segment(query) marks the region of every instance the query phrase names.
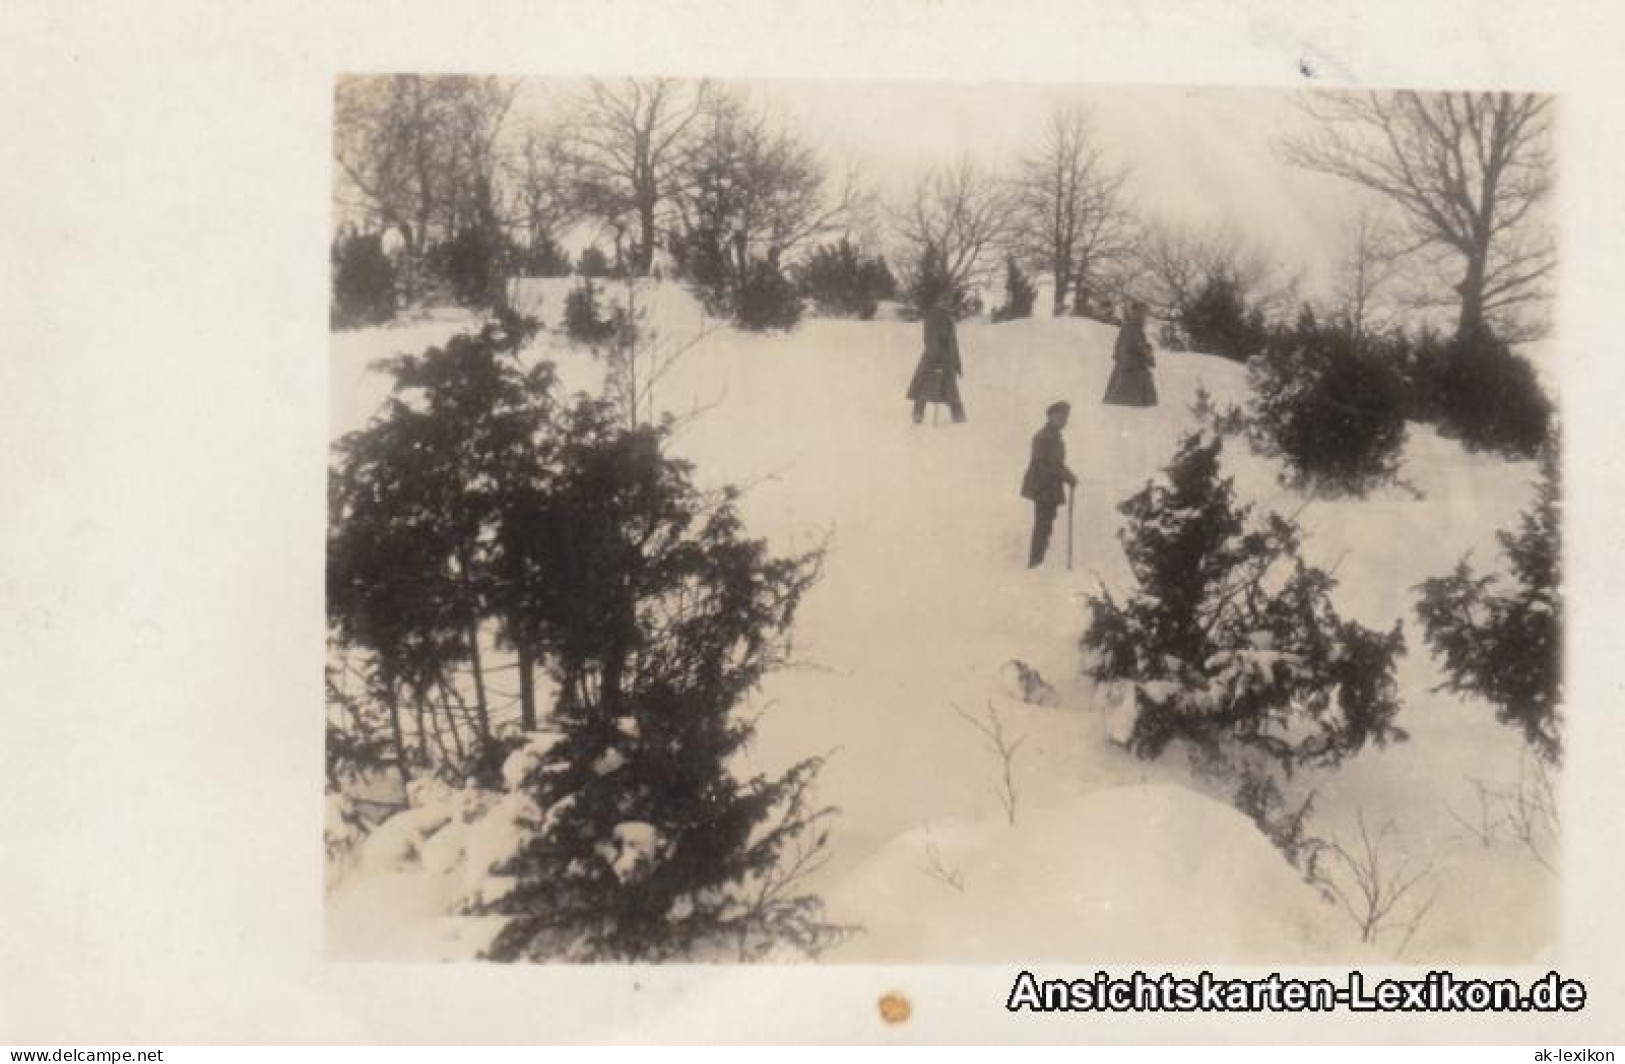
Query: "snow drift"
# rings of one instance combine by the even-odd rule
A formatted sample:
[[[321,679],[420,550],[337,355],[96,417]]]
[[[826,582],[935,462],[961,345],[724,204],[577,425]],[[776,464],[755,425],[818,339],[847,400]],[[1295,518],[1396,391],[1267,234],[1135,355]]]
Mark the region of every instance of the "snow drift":
[[[919,324],[808,319],[793,333],[756,335],[723,328],[704,336],[659,384],[658,405],[680,415],[696,411],[674,443],[706,482],[747,485],[740,507],[748,529],[784,554],[828,540],[824,577],[805,599],[795,632],[798,666],[769,677],[756,702],[766,713],[742,771],[779,772],[805,756],[834,752],[819,779],[820,798],[838,807],[831,861],[811,884],[837,920],[865,926],[829,959],[937,962],[1045,959],[1343,961],[1367,955],[1351,922],[1317,895],[1245,817],[1226,806],[1230,793],[1173,756],[1142,763],[1115,745],[1123,707],[1079,675],[1084,596],[1128,581],[1115,506],[1168,462],[1199,386],[1224,403],[1246,397],[1244,367],[1204,355],[1158,352],[1159,408],[1101,407],[1115,329],[1083,318],[964,323],[960,327],[967,425],[912,426],[903,393],[921,346]],[[1507,783],[1520,773],[1521,741],[1483,706],[1431,692],[1441,677],[1417,638],[1413,587],[1471,550],[1477,562],[1496,557],[1494,534],[1527,503],[1535,467],[1472,454],[1413,425],[1402,471],[1423,496],[1390,490],[1362,500],[1305,501],[1278,485],[1276,466],[1229,445],[1223,459],[1240,501],[1299,516],[1307,561],[1336,571],[1338,611],[1373,628],[1405,619],[1410,649],[1399,670],[1407,743],[1361,754],[1330,775],[1302,774],[1289,799],[1316,792],[1314,834],[1346,839],[1357,814],[1398,824],[1397,854],[1432,864],[1439,897],[1406,959],[1531,960],[1548,942],[1558,878],[1513,844],[1465,838],[1455,815],[1471,808],[1475,778]],[[430,834],[421,818],[384,860],[352,866],[329,898],[329,948],[344,957],[472,957],[493,929],[452,913],[485,858],[441,831],[476,834],[490,810],[469,820],[452,814]],[[1045,568],[1024,568],[1031,510],[1016,493],[1031,437],[1050,401],[1071,400],[1068,459],[1080,478],[1068,570],[1064,512]],[[335,335],[332,364],[334,436],[363,424],[386,390],[367,362],[450,336],[451,322]],[[991,789],[995,769],[980,738],[955,711],[979,716],[991,704],[1022,745],[1012,768],[1021,795],[1015,827],[1008,826]],[[586,350],[545,332],[526,357],[554,361],[568,387],[595,388],[601,368]],[[704,332],[697,306],[669,285],[650,297],[651,321],[672,343]],[[556,325],[570,280],[524,283],[520,303]],[[1052,690],[1036,705],[1012,696],[1009,661],[1035,668]],[[961,890],[922,870],[930,851],[963,879]]]
[[[1019,814],[1016,823],[950,821],[907,832],[850,873],[828,896],[834,916],[861,919],[865,930],[839,951],[837,960],[925,964],[947,956],[965,962],[1057,961],[1101,963],[1322,963],[1360,959],[1341,920],[1241,813],[1187,790],[1169,785],[1111,787],[1068,802]]]

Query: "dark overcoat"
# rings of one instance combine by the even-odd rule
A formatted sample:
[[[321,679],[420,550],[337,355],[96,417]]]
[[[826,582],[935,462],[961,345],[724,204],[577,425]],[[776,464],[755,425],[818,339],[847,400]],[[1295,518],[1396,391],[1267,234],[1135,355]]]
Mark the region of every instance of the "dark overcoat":
[[[926,317],[924,323],[924,347],[906,394],[907,399],[919,402],[938,402],[956,406],[961,404],[956,378],[963,372],[953,320],[945,311],[931,311]]]
[[[1059,428],[1047,422],[1033,437],[1030,461],[1021,484],[1021,496],[1047,507],[1059,507],[1066,497],[1066,486],[1076,484],[1076,478],[1066,463],[1065,443]]]
[[[1131,319],[1119,331],[1113,353],[1114,365],[1103,400],[1106,404],[1144,407],[1157,406],[1158,398],[1152,371],[1155,361],[1151,346],[1146,336],[1143,322]]]

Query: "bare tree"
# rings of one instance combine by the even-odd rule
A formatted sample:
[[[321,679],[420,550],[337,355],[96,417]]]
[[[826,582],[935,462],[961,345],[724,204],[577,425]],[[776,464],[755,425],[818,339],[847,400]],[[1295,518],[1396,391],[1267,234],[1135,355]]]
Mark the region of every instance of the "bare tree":
[[[712,89],[709,83],[660,78],[628,79],[617,82],[592,80],[585,96],[579,99],[559,143],[573,169],[576,202],[585,214],[595,216],[617,233],[617,251],[623,251],[624,234],[634,227],[638,235],[632,249],[630,268],[637,276],[648,276],[661,229],[680,189],[690,136],[705,111]]]
[[[1387,821],[1372,833],[1361,809],[1357,812],[1358,844],[1346,846],[1338,839],[1319,851],[1331,859],[1330,866],[1319,866],[1318,881],[1323,884],[1359,929],[1362,942],[1374,943],[1385,933],[1396,932],[1402,934],[1394,956],[1401,956],[1430,911],[1438,893],[1436,885],[1424,898],[1421,890],[1435,876],[1432,863],[1413,864],[1409,858],[1396,858],[1392,845],[1396,829],[1392,821]]]
[[[706,279],[728,283],[736,293],[743,288],[752,259],[762,259],[777,267],[783,257],[805,243],[843,228],[862,195],[856,173],[849,170],[841,184],[832,187],[824,163],[813,149],[779,126],[771,114],[753,107],[738,93],[718,90],[712,94],[690,143],[677,202],[681,218],[683,255],[691,272],[718,271],[726,276]]]
[[[454,236],[461,228],[478,227],[494,237],[506,226],[499,185],[499,140],[521,82],[496,77],[395,75],[343,77],[336,88],[334,146],[338,186],[335,190],[339,214],[361,212],[368,226],[398,231],[407,253],[409,276],[434,238]]]
[[[449,171],[447,177],[450,234],[471,226],[495,233],[506,228],[508,220],[499,185],[504,168],[498,146],[521,85],[517,79],[493,77],[453,77],[448,102]]]
[[[1461,271],[1452,302],[1459,305],[1457,336],[1468,336],[1491,324],[1506,332],[1521,331],[1529,322],[1517,320],[1522,309],[1550,298],[1546,284],[1556,265],[1555,243],[1541,208],[1552,187],[1551,98],[1532,94],[1451,92],[1433,93],[1315,94],[1306,106],[1317,128],[1284,144],[1286,159],[1304,168],[1339,177],[1381,194],[1400,209],[1410,226],[1413,249],[1439,251]]]
[[[1011,826],[1015,826],[1019,792],[1015,780],[1014,767],[1015,757],[1025,737],[1010,737],[1004,729],[1003,722],[993,704],[988,702],[985,722],[955,705],[954,712],[978,733],[987,749],[999,760],[1000,775],[993,788]]]
[[[1538,864],[1555,873],[1553,854],[1560,832],[1560,818],[1556,795],[1556,783],[1549,764],[1539,757],[1526,755],[1515,785],[1498,788],[1479,778],[1470,779],[1477,797],[1478,813],[1472,819],[1446,803],[1446,812],[1483,846],[1490,847],[1504,835],[1523,846]]]
[[[907,204],[893,209],[893,230],[906,248],[904,273],[909,274],[928,262],[942,273],[941,279],[959,293],[983,285],[999,264],[985,253],[1006,237],[1012,214],[1013,201],[1006,184],[979,168],[966,156],[953,165],[932,170],[916,186]],[[917,287],[919,277],[911,275],[906,282],[911,290]]]
[[[1275,254],[1248,239],[1229,224],[1216,224],[1203,228],[1152,221],[1143,225],[1129,253],[1131,263],[1123,275],[1124,284],[1162,316],[1172,317],[1195,300],[1205,286],[1216,281],[1228,282],[1243,301],[1269,315],[1286,311],[1297,301],[1302,272]]]
[[[1125,270],[1122,280],[1142,300],[1162,317],[1173,317],[1199,293],[1207,277],[1204,249],[1195,231],[1159,222],[1150,222],[1142,226],[1135,241],[1131,266]]]
[[[538,248],[576,220],[580,208],[571,194],[569,165],[557,131],[533,127],[526,131],[519,149],[507,164],[507,181],[512,189],[518,225],[532,249]]]
[[[622,302],[613,312],[612,328],[606,342],[593,348],[606,362],[606,392],[632,428],[658,422],[656,389],[687,354],[696,348],[719,327],[713,318],[702,316],[697,329],[686,337],[668,340],[648,323],[648,308],[638,301],[647,282],[629,277],[624,280]]]
[[[1097,145],[1090,110],[1065,105],[1050,113],[1034,153],[1022,160],[1013,193],[1010,251],[1035,268],[1050,272],[1054,280],[1053,313],[1063,312],[1068,292],[1091,288],[1102,265],[1122,252],[1128,243],[1128,219],[1124,190],[1128,169],[1111,165]]]
[[[946,864],[933,834],[928,827],[926,836],[925,863],[918,867],[922,873],[941,882],[960,893],[964,893],[965,887],[964,877],[961,871]]]
[[[1511,836],[1524,845],[1534,859],[1549,871],[1556,871],[1553,851],[1557,843],[1561,825],[1556,789],[1556,783],[1550,763],[1536,756],[1525,756],[1518,782],[1506,795],[1507,817],[1506,822]]]
[[[1466,835],[1485,848],[1489,848],[1499,839],[1501,832],[1506,825],[1506,817],[1495,790],[1482,779],[1472,778],[1471,782],[1476,793],[1477,811],[1463,814],[1447,801],[1444,806],[1448,815],[1465,831]]]
[[[1362,336],[1380,313],[1387,289],[1400,272],[1404,246],[1401,235],[1387,217],[1377,209],[1367,206],[1360,210],[1350,225],[1346,252],[1338,265],[1336,300],[1339,309],[1357,336]]]
[[[345,77],[338,82],[335,105],[335,159],[341,179],[339,194],[341,205],[361,210],[377,225],[398,228],[409,249],[420,249],[436,228],[446,236],[477,209],[480,183],[495,180],[497,141],[519,86],[517,80],[488,77],[394,75],[381,77]]]
[[[445,193],[443,178],[448,147],[445,126],[447,85],[435,79],[413,75],[383,77],[345,77],[337,82],[335,100],[334,150],[337,173],[343,177],[335,191],[340,206],[363,212],[369,225],[397,229],[414,256],[420,248]]]

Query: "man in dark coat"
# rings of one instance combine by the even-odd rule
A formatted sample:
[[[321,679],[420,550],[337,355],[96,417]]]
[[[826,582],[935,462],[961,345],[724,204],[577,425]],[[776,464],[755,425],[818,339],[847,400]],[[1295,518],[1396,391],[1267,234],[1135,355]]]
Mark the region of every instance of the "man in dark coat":
[[[939,300],[928,310],[923,321],[924,348],[906,394],[913,403],[913,422],[922,423],[926,402],[947,403],[954,423],[964,422],[966,417],[956,380],[962,373],[962,365],[952,316]]]
[[[1146,407],[1157,405],[1158,398],[1152,371],[1156,361],[1145,330],[1146,309],[1143,303],[1135,302],[1131,306],[1125,323],[1119,331],[1113,354],[1114,365],[1103,400],[1104,404]]]
[[[1028,568],[1035,568],[1044,560],[1057,511],[1078,480],[1066,464],[1065,444],[1061,434],[1069,421],[1070,405],[1064,401],[1059,401],[1046,408],[1046,424],[1033,436],[1031,458],[1021,483],[1021,495],[1034,503],[1034,524],[1031,539]]]

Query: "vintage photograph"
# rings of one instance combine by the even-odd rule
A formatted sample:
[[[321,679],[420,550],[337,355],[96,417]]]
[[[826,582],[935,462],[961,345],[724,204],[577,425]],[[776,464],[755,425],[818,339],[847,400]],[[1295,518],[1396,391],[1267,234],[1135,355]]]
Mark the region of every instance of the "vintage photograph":
[[[1554,956],[1562,911],[1563,611],[1555,95],[1515,92],[1265,88],[630,77],[354,74],[333,83],[325,601],[325,952],[331,960],[580,963],[1535,965]]]

